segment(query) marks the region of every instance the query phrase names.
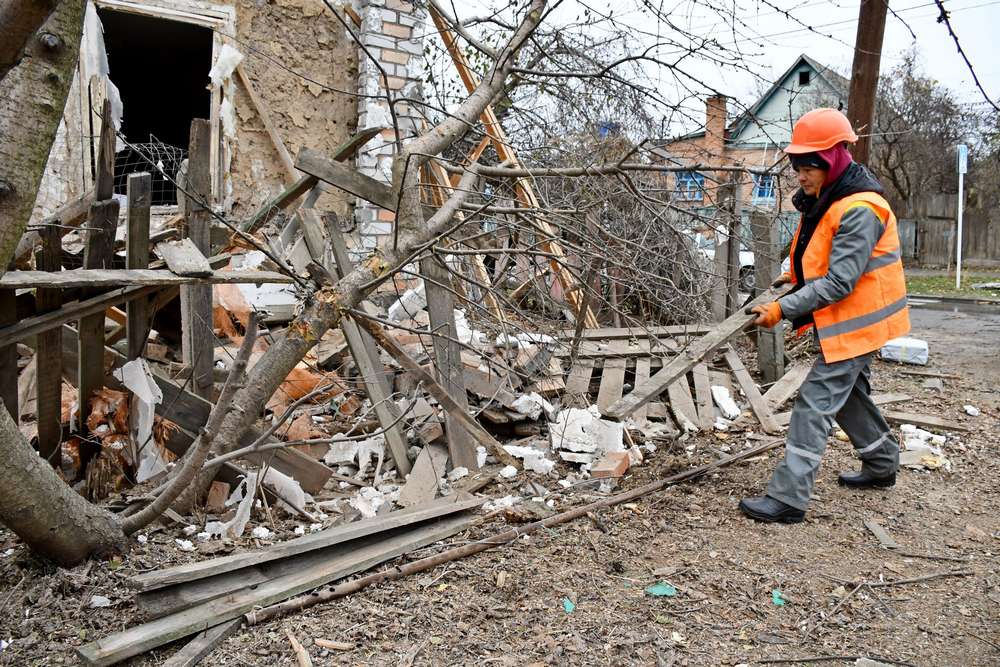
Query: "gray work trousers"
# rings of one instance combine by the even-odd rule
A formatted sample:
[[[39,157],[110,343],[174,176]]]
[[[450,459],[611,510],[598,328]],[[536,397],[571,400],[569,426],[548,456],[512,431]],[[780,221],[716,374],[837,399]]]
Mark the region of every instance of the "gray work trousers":
[[[775,470],[767,488],[767,495],[798,509],[806,509],[834,419],[847,434],[862,464],[862,470],[881,477],[897,472],[899,462],[899,446],[885,419],[870,397],[870,353],[859,357],[827,364],[820,355],[801,387],[792,411],[784,458]]]

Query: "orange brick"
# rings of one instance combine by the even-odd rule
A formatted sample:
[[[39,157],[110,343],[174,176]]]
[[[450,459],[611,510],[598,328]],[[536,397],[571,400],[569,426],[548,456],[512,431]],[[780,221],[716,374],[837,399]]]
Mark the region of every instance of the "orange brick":
[[[378,221],[391,222],[395,220],[395,213],[391,211],[384,209],[379,209],[378,214]]]
[[[391,90],[397,90],[402,88],[406,83],[405,79],[401,77],[390,76],[387,77],[388,81],[388,85]]]
[[[592,465],[590,472],[593,478],[603,478],[622,477],[629,468],[629,456],[627,452],[610,452]]]
[[[405,52],[386,49],[383,49],[381,59],[384,61],[404,65],[408,63],[410,55]]]
[[[205,508],[208,513],[219,514],[225,512],[225,501],[229,498],[230,486],[227,482],[213,481],[208,492],[205,504]]]
[[[385,22],[382,27],[382,31],[385,35],[404,39],[408,39],[411,37],[412,31],[410,27],[394,23]]]

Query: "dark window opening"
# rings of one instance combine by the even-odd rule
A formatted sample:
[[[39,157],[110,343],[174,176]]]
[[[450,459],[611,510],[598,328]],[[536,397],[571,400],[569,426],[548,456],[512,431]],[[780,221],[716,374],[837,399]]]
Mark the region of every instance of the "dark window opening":
[[[806,86],[810,84],[811,72],[807,70],[798,72],[799,84],[801,86]]]
[[[126,148],[116,154],[115,177],[115,193],[126,194],[128,174],[147,171],[153,176],[153,205],[177,204],[177,191],[163,173],[174,179],[187,150],[191,121],[196,118],[210,118],[211,94],[208,88],[208,74],[211,67],[213,35],[210,29],[186,23],[137,15],[100,8],[98,12],[103,26],[111,79],[119,89],[123,105],[122,134],[135,148]]]

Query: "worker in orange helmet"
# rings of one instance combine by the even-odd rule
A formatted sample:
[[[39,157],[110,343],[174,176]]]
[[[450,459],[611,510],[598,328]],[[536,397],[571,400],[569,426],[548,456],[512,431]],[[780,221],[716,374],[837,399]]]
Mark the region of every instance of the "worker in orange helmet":
[[[861,471],[840,473],[838,483],[853,489],[893,487],[899,462],[899,446],[884,417],[870,397],[870,364],[873,354],[889,340],[907,333],[910,327],[896,219],[882,193],[883,188],[866,167],[854,162],[847,146],[858,139],[848,119],[838,110],[820,107],[805,114],[795,123],[790,144],[785,148],[800,185],[792,203],[803,214],[791,245],[791,271],[779,278],[776,284],[793,283],[793,289],[776,301],[749,309],[759,327],[773,327],[786,318],[798,330],[812,329],[821,353],[800,389],[791,416],[784,457],[775,470],[763,496],[742,499],[739,509],[750,518],[767,522],[797,523],[803,520],[834,419],[847,434],[861,463]]]

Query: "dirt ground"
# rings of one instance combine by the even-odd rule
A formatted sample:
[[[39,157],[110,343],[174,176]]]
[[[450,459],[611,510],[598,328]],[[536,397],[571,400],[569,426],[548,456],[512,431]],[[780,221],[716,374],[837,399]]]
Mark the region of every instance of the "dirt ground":
[[[836,472],[857,466],[847,444],[831,438],[806,523],[793,526],[761,525],[742,518],[736,507],[741,496],[760,493],[781,450],[594,516],[540,532],[512,544],[242,632],[225,641],[202,665],[295,665],[285,630],[290,630],[307,646],[315,665],[756,665],[817,656],[852,656],[825,664],[853,664],[855,655],[920,666],[1000,665],[1000,465],[1000,312],[912,311],[914,334],[930,342],[932,370],[960,375],[961,379],[944,381],[944,391],[922,388],[925,378],[905,375],[906,368],[879,362],[873,372],[876,392],[907,392],[914,400],[892,407],[965,423],[970,432],[950,436],[944,449],[952,470],[902,471],[895,489],[854,493],[836,486]],[[137,622],[124,578],[156,566],[173,535],[160,535],[119,561],[97,562],[68,571],[57,571],[35,562],[8,532],[0,532],[0,638],[11,643],[0,655],[2,665],[77,664],[73,647]],[[708,433],[668,452],[664,447],[628,475],[622,487],[629,488],[745,447],[742,434],[722,440]],[[448,541],[454,546],[507,529],[500,519]],[[863,524],[869,517],[878,521],[901,547],[887,551]],[[597,497],[594,491],[554,496],[557,511]],[[315,638],[352,643],[353,651],[325,651],[312,644]],[[653,597],[643,589],[662,580],[677,589],[674,596]],[[171,646],[127,664],[159,665],[175,648]],[[112,606],[90,610],[92,595],[108,596]],[[517,482],[504,489],[492,484],[485,492],[498,496],[517,491]],[[981,416],[967,416],[964,404],[978,406]],[[555,482],[534,478],[555,491]]]

